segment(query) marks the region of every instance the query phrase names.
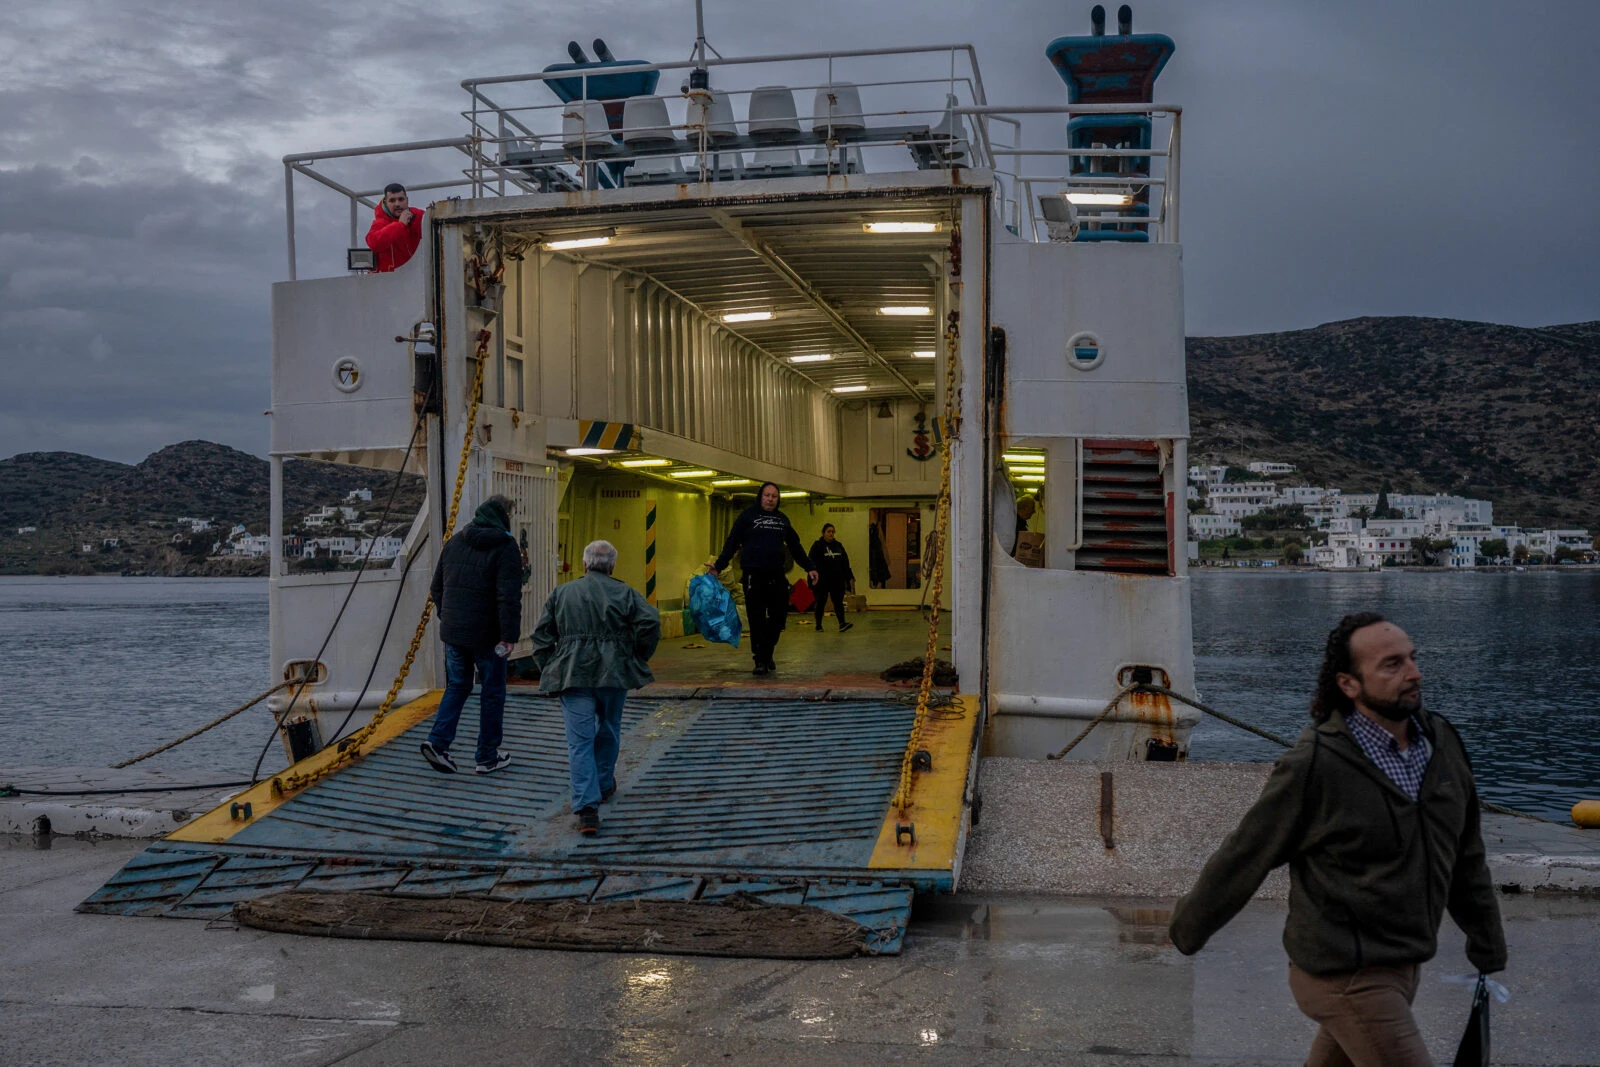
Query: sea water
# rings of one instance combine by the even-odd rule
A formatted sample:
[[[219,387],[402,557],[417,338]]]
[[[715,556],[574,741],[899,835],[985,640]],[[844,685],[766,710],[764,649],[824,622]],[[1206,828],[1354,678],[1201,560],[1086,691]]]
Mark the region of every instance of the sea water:
[[[1562,818],[1577,798],[1600,796],[1600,572],[1532,568],[1524,572],[1384,572],[1339,574],[1201,569],[1192,580],[1198,696],[1218,709],[1291,738],[1302,728],[1328,630],[1347,612],[1381,610],[1409,632],[1418,648],[1427,705],[1453,719],[1467,743],[1484,797],[1508,806]],[[0,765],[105,766],[183,734],[269,686],[267,586],[265,580],[0,577]],[[150,760],[148,766],[231,779],[248,774],[264,748],[266,771],[284,765],[268,712],[260,705],[205,735]],[[1190,758],[1206,760],[1271,760],[1277,747],[1209,717],[1195,730]]]

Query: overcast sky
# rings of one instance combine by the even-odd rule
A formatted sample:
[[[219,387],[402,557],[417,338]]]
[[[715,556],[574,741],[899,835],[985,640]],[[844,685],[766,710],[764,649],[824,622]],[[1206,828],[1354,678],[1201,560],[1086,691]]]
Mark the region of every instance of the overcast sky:
[[[131,462],[166,444],[198,436],[264,454],[267,436],[270,283],[285,277],[281,155],[294,151],[461,135],[462,78],[531,71],[565,58],[565,41],[604,35],[619,58],[684,59],[693,40],[693,0],[473,0],[238,3],[227,0],[22,0],[0,9],[0,454],[63,449]],[[1372,2],[1146,0],[1135,5],[1136,31],[1167,32],[1179,45],[1156,96],[1185,105],[1183,215],[1189,333],[1228,334],[1292,329],[1359,315],[1433,315],[1533,325],[1600,319],[1600,208],[1596,207],[1600,120],[1600,3]],[[991,102],[1053,103],[1065,95],[1042,50],[1054,35],[1085,32],[1089,4],[1034,0],[706,0],[708,37],[725,55],[969,41],[977,45]],[[347,218],[336,200],[301,182],[302,275],[335,274]]]

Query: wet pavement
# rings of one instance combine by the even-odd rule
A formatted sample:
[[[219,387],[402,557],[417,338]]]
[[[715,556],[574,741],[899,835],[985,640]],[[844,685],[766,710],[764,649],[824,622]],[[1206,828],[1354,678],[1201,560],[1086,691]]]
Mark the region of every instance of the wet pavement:
[[[1165,901],[1079,898],[934,897],[918,908],[903,956],[818,963],[506,950],[465,946],[298,938],[193,921],[79,915],[70,910],[140,848],[138,842],[56,839],[43,851],[26,838],[6,837],[0,848],[0,1063],[238,1064],[584,1063],[997,1064],[1299,1063],[1313,1033],[1288,996],[1281,946],[1282,904],[1255,902],[1198,957],[1185,959],[1164,942]],[[1501,1064],[1600,1064],[1600,1030],[1591,1020],[1600,986],[1600,899],[1522,895],[1502,897],[1511,952],[1510,1003],[1495,1008],[1495,1062]],[[1446,924],[1440,958],[1425,968],[1417,1012],[1435,1058],[1448,1063],[1467,1011],[1468,989],[1440,979],[1467,970],[1458,933]]]

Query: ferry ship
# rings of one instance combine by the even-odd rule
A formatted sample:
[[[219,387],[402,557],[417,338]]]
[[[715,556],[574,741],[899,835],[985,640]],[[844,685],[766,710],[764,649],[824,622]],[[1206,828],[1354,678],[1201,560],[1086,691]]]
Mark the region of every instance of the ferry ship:
[[[618,877],[711,897],[714,870],[783,885],[871,885],[890,894],[953,887],[976,798],[979,755],[1043,758],[1071,744],[1070,759],[1183,759],[1197,714],[1144,687],[1194,692],[1184,507],[1188,427],[1179,210],[1182,109],[1154,95],[1175,43],[1094,7],[1089,32],[1040,43],[1065,89],[1057,101],[1011,107],[989,100],[974,47],[963,44],[732,57],[715,54],[701,29],[689,61],[616,60],[601,40],[540,71],[466,79],[459,137],[295,154],[284,158],[288,276],[272,290],[271,665],[287,686],[270,703],[294,766],[161,844],[85,907],[199,914],[339,861],[366,863],[376,884],[601,886]],[[695,688],[638,696],[624,743],[649,750],[598,847],[584,849],[561,821],[564,752],[549,701],[514,695],[507,726],[526,773],[553,779],[511,805],[420,769],[415,744],[444,679],[427,593],[439,547],[491,493],[516,500],[513,533],[525,551],[524,630],[593,538],[617,545],[618,573],[658,605],[667,635],[683,633],[683,583],[702,568],[764,480],[782,486],[782,507],[808,542],[826,520],[852,555],[868,612],[947,610],[955,695],[941,700],[926,678],[915,707],[886,693],[823,693],[782,677],[794,713],[746,712],[766,693]],[[427,493],[393,564],[333,573],[297,572],[285,556],[285,484],[299,459],[420,475]],[[427,206],[421,246],[398,270],[374,273],[360,237],[388,180]],[[301,252],[310,204],[318,221],[348,207],[350,252],[343,261]],[[770,789],[720,794],[691,775],[731,766]],[[713,807],[668,816],[660,805],[686,788]],[[848,832],[807,804],[856,804]],[[661,829],[687,818],[704,830],[700,842]],[[219,877],[264,865],[294,878]],[[165,884],[164,896],[128,896],[131,884]],[[884,661],[925,652],[922,637]]]

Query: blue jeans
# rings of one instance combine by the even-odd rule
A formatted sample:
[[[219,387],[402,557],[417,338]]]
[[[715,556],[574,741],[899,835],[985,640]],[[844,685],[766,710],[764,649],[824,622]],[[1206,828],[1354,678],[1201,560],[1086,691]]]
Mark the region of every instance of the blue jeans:
[[[476,762],[482,764],[494,759],[503,739],[502,725],[507,681],[507,659],[495,655],[492,649],[480,652],[461,646],[447,644],[445,661],[447,682],[428,741],[437,749],[447,751],[455,737],[462,709],[472,690],[475,668],[481,683],[479,729],[476,751]]]
[[[560,692],[569,752],[573,812],[577,812],[586,807],[599,805],[602,794],[615,787],[615,768],[619,752],[622,716],[627,690],[621,687],[573,687]]]

